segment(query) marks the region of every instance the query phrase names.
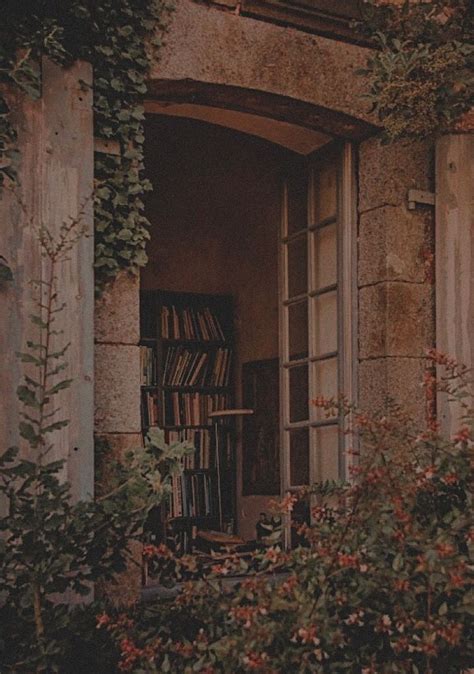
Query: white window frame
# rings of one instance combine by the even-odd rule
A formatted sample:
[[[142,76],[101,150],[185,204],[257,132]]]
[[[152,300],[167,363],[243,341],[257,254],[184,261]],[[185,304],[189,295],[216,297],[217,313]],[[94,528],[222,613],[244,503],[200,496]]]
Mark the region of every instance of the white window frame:
[[[338,163],[337,232],[337,309],[338,335],[337,339],[338,377],[337,388],[339,393],[356,403],[357,351],[357,236],[356,191],[354,147],[351,143],[331,143],[330,147],[320,149],[310,160],[313,165],[336,153],[335,159]],[[289,422],[289,389],[287,372],[289,368],[289,331],[286,317],[288,312],[284,308],[288,303],[286,290],[288,281],[286,261],[287,249],[286,243],[291,237],[286,237],[286,189],[283,189],[281,228],[279,235],[279,301],[280,333],[280,397],[281,491],[283,496],[300,485],[290,485],[290,466],[289,429],[309,428],[309,481],[314,484],[319,478],[312,429],[322,425],[310,413],[308,422]],[[316,396],[312,388],[311,364],[315,359],[311,352],[313,317],[309,291],[313,270],[312,232],[315,228],[309,220],[306,227],[308,276],[307,290],[308,306],[308,357],[300,362],[308,362],[308,396],[310,400]],[[338,461],[340,478],[349,479],[350,458],[345,450],[352,445],[353,439],[343,432],[342,421],[339,419],[339,450]],[[314,182],[311,178],[308,191],[308,220],[313,212]],[[292,366],[300,361],[291,361]]]

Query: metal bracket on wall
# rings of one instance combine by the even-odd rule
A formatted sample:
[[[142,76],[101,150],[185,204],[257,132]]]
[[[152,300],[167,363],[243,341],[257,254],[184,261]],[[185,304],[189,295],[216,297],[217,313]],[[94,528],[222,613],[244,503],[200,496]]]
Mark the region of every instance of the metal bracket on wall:
[[[414,189],[409,189],[407,198],[408,202],[408,209],[414,211],[417,205],[424,205],[435,206],[435,193],[432,192]]]

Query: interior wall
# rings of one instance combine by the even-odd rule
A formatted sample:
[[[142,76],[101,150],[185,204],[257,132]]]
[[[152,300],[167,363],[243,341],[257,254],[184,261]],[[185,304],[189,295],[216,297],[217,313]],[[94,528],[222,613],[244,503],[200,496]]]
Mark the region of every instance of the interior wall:
[[[236,353],[235,372],[236,404],[241,405],[241,367],[244,362],[278,357],[278,233],[280,218],[280,175],[283,163],[293,154],[261,139],[198,121],[154,115],[146,121],[146,165],[154,190],[147,203],[147,214],[152,224],[148,266],[142,271],[141,288],[232,295],[235,303]],[[260,512],[268,508],[270,496],[254,496],[242,497],[241,454],[238,450],[237,499],[237,520],[239,533],[246,539],[255,538],[255,526]]]

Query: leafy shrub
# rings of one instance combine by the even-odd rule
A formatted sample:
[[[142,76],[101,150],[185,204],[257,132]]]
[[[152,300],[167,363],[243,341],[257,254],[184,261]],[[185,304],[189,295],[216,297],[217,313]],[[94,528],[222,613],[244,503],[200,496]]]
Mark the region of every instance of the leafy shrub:
[[[368,96],[389,140],[404,138],[421,138],[448,130],[471,108],[473,89],[472,67],[474,58],[472,13],[469,0],[400,0],[365,0],[362,6],[363,21],[358,26],[362,33],[371,38],[376,48],[368,60],[368,68],[361,72],[370,78],[371,88]]]
[[[76,606],[82,601],[91,601],[93,584],[98,581],[111,580],[127,566],[130,541],[141,538],[144,522],[150,509],[160,503],[169,490],[169,475],[180,467],[180,460],[189,449],[185,444],[165,445],[162,432],[151,431],[146,446],[129,453],[123,466],[108,464],[107,491],[94,500],[72,503],[69,484],[61,477],[64,461],[51,459],[55,433],[69,424],[68,420],[60,418],[54,402],[57,394],[71,385],[71,380],[62,377],[67,365],[65,361],[68,345],[58,344],[62,333],[56,329],[55,320],[65,306],[58,301],[56,269],[83,234],[79,219],[62,225],[56,240],[46,229],[40,229],[40,243],[48,272],[47,279],[35,284],[38,294],[38,313],[30,318],[39,332],[38,341],[28,341],[28,350],[18,357],[32,368],[18,389],[18,397],[24,405],[19,429],[26,446],[21,454],[18,447],[11,447],[0,456],[0,494],[4,516],[0,521],[0,670],[18,672],[72,672],[71,665],[63,666],[66,659],[86,637],[76,631],[91,624],[91,611],[96,612],[98,608]],[[81,670],[76,656],[74,662],[75,671],[103,671],[98,668]],[[114,660],[112,647],[103,662]]]
[[[145,609],[122,615],[101,614],[97,624],[113,637],[121,653],[120,670],[137,672],[216,673],[350,672],[368,674],[391,672],[454,673],[474,664],[472,621],[474,598],[472,587],[472,461],[474,414],[464,387],[467,372],[445,357],[434,353],[430,355],[448,368],[439,387],[458,399],[464,410],[461,429],[452,439],[443,438],[435,421],[422,431],[393,403],[387,415],[375,419],[347,408],[356,429],[360,450],[354,450],[353,480],[349,483],[328,483],[317,485],[303,494],[287,496],[283,504],[289,514],[298,499],[311,499],[313,524],[299,526],[308,544],[289,553],[274,547],[254,555],[259,566],[236,585],[225,584],[225,576],[248,568],[240,558],[230,556],[224,564],[217,564],[199,580],[186,580],[174,602],[155,602]],[[192,558],[173,559],[170,551],[162,546],[147,552],[183,577],[194,571]],[[425,384],[430,399],[435,394],[436,380],[428,373]],[[329,412],[339,402],[319,399],[316,403]]]

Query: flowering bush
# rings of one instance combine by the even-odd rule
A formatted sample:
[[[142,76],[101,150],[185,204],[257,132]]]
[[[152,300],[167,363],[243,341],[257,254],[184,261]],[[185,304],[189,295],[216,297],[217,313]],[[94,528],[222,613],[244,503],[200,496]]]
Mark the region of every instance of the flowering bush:
[[[429,373],[424,384],[430,401],[438,388],[455,398],[463,411],[461,428],[451,439],[444,438],[433,418],[421,432],[402,410],[392,403],[386,415],[375,419],[347,407],[354,428],[353,479],[347,483],[324,483],[285,500],[285,507],[291,511],[297,498],[310,499],[313,524],[299,526],[307,544],[289,553],[274,547],[256,554],[252,564],[259,563],[235,586],[225,582],[227,575],[246,570],[246,562],[232,556],[199,579],[185,581],[174,602],[156,602],[127,615],[102,614],[98,619],[99,630],[107,630],[120,652],[120,671],[142,672],[210,673],[347,672],[370,674],[389,672],[452,673],[474,664],[472,624],[474,601],[470,563],[474,540],[470,517],[472,504],[472,457],[474,416],[466,391],[466,370],[444,356],[432,352],[430,357],[445,368],[445,375],[438,383]],[[162,545],[145,553],[169,566],[173,555]],[[190,558],[172,560],[173,572],[196,571]],[[330,412],[339,401],[317,400],[317,404]]]

